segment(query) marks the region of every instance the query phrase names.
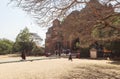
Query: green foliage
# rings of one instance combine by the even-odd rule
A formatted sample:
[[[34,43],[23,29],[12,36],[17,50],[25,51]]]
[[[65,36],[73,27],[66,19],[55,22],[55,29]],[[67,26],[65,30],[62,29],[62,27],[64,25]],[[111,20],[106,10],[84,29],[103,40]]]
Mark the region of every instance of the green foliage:
[[[44,55],[44,49],[40,47],[34,46],[32,52],[29,54],[32,55],[37,56]]]
[[[94,26],[94,29],[93,29],[91,34],[94,38],[99,39],[103,38],[104,39],[106,38],[109,39],[113,40],[110,38],[117,39],[119,36],[120,36],[120,32],[117,28],[116,30],[115,28],[120,26],[119,22],[120,20],[120,19],[116,17],[116,19],[115,17],[113,21],[111,20],[110,19],[112,18],[108,19],[111,21],[111,25],[106,26],[103,24],[98,24]],[[116,37],[117,37],[117,38],[116,38]]]
[[[106,42],[105,41],[104,46],[106,49],[118,52],[120,52],[120,40],[114,40],[116,41],[112,41]]]
[[[118,25],[120,22],[120,17],[119,16],[115,16],[111,18],[113,19],[112,22],[114,25]]]
[[[114,41],[111,43],[113,51],[114,50],[120,50],[120,40],[116,40],[118,41]]]
[[[11,41],[7,39],[0,39],[0,54],[8,54],[12,53],[12,48],[14,43]]]
[[[76,47],[80,48],[78,47],[80,47],[80,43],[78,42],[76,42]]]
[[[26,42],[31,41],[30,38],[30,34],[28,28],[24,28],[18,35],[16,39],[16,41],[21,42]]]
[[[30,34],[28,28],[23,29],[21,32],[20,32],[16,38],[16,42],[14,44],[13,49],[15,52],[19,52],[26,51],[27,52],[32,50],[34,44],[30,38]]]
[[[80,57],[90,57],[89,48],[88,47],[84,47],[80,49]]]
[[[120,38],[120,30],[119,32],[120,24],[120,15],[115,15],[117,16],[112,16],[105,20],[107,21],[103,22],[99,22],[98,24],[94,25],[94,27],[91,34],[94,38],[96,40],[108,40],[112,41],[115,40],[119,40]]]
[[[102,28],[98,28],[94,29],[94,31],[92,33],[93,37],[102,38],[108,38],[113,36],[114,34],[114,30],[112,28],[108,28],[100,29]]]
[[[31,36],[28,29],[26,28],[22,30],[18,35],[16,39],[16,41],[13,46],[14,53],[15,52],[23,52],[27,54],[25,55],[34,55],[34,56],[38,55],[42,55],[43,53],[43,49],[36,46],[36,45],[33,41],[33,39],[31,39]]]
[[[110,50],[112,50],[112,46],[111,42],[104,42],[103,46],[107,49]]]
[[[103,37],[103,33],[101,32],[102,31],[96,28],[92,31],[92,36],[95,37],[99,38],[98,37],[102,38]]]

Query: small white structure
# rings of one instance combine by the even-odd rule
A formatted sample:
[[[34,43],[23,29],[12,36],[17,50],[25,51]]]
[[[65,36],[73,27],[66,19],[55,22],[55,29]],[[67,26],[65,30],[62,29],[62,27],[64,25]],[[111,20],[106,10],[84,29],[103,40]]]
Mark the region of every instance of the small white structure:
[[[93,47],[90,51],[90,58],[97,58],[97,50],[94,48]]]
[[[41,46],[41,42],[43,39],[36,33],[30,33],[31,37],[31,38],[33,41],[33,43],[34,41],[37,46]]]

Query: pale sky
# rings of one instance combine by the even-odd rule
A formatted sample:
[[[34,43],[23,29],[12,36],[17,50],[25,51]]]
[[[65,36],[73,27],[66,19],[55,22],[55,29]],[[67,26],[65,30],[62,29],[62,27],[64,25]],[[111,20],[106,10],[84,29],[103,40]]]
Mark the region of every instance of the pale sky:
[[[42,28],[36,24],[35,23],[33,19],[32,19],[30,15],[29,15],[20,8],[15,7],[12,5],[8,5],[6,4],[10,1],[8,0],[1,0],[0,5],[0,38],[6,38],[10,40],[15,41],[16,36],[17,36],[21,29],[22,31],[26,26],[29,30],[29,31],[33,33],[33,32],[38,34],[41,38],[45,39],[45,37],[46,29],[44,28]]]

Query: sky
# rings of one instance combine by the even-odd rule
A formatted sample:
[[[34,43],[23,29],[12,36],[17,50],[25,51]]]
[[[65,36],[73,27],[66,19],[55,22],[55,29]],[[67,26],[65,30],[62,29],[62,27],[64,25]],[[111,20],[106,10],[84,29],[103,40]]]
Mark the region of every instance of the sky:
[[[45,38],[45,34],[47,30],[48,29],[43,28],[36,24],[35,23],[32,17],[25,12],[20,8],[18,8],[13,5],[7,5],[9,1],[10,0],[1,0],[0,5],[0,39],[3,38],[9,39],[10,40],[15,41],[16,36],[20,33],[20,30],[22,30],[26,27],[28,28],[30,32],[35,33],[36,33],[44,40]],[[44,45],[44,41],[43,42]]]

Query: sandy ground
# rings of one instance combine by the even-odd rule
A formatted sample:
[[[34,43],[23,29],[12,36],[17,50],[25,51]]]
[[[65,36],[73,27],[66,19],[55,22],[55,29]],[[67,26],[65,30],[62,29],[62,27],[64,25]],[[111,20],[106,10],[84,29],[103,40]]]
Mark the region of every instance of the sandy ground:
[[[69,59],[61,58],[59,59],[42,60],[41,60],[30,62],[31,61],[20,62],[10,63],[0,64],[0,79],[120,79],[120,63],[118,62],[114,62],[106,60],[98,60],[82,59],[73,59],[73,62],[67,60]]]

